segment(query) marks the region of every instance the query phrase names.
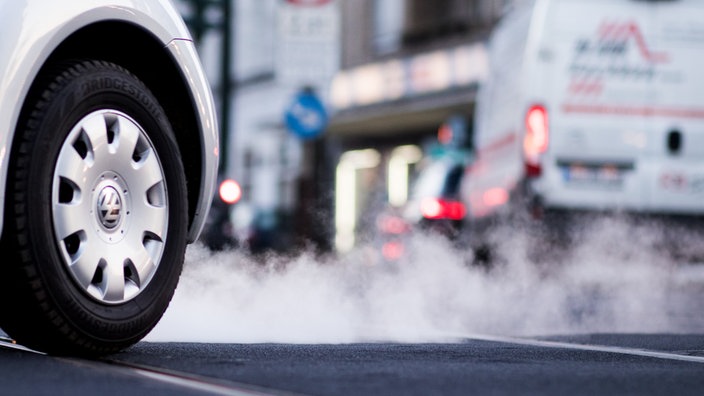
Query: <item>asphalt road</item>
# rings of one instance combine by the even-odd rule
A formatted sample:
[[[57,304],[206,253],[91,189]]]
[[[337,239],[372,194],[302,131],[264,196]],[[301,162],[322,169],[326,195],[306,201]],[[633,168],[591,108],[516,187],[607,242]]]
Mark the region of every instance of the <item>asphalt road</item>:
[[[697,265],[674,269],[649,262],[652,251],[644,251],[645,265],[628,265],[643,247],[627,252],[630,262],[611,255],[609,249],[591,246],[587,255],[577,257],[573,270],[553,279],[529,274],[520,267],[504,276],[437,266],[444,261],[435,259],[432,266],[408,266],[405,272],[359,276],[344,266],[309,266],[273,275],[254,266],[231,267],[232,256],[201,257],[194,253],[169,312],[154,333],[161,333],[118,354],[95,361],[43,355],[0,340],[0,395],[89,395],[114,396],[209,395],[532,395],[704,395],[704,312],[700,303],[704,297],[704,266]],[[460,315],[491,320],[494,326],[481,329],[472,326],[476,321],[453,322]],[[393,332],[372,323],[371,319],[394,314]],[[423,343],[400,343],[403,335],[422,328]],[[532,338],[510,338],[490,334],[559,334]],[[340,332],[354,335],[350,338],[339,337],[327,344],[323,340]],[[419,318],[423,307],[441,308]],[[210,343],[223,333],[230,337],[222,343]],[[446,332],[447,324],[455,324],[454,333]],[[539,326],[520,327],[528,321]],[[160,342],[173,340],[202,342]]]
[[[118,395],[296,394],[315,395],[454,395],[479,394],[508,395],[606,395],[610,394],[667,395],[698,395],[704,393],[704,335],[640,334],[600,334],[539,339],[517,339],[496,337],[468,338],[454,343],[432,344],[397,344],[381,343],[325,345],[252,344],[140,343],[126,351],[99,362],[45,356],[6,347],[0,349],[0,369],[3,374],[0,394],[67,395],[85,394]]]

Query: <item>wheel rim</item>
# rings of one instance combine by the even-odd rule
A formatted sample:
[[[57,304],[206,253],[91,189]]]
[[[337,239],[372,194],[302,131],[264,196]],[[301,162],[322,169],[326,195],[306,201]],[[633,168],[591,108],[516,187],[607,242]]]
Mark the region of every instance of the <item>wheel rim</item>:
[[[52,219],[55,238],[65,266],[81,290],[103,304],[117,304],[127,302],[144,290],[156,272],[163,252],[168,230],[168,208],[166,184],[162,165],[152,143],[142,127],[126,114],[112,110],[98,110],[84,117],[74,126],[60,149],[54,172],[52,188]]]

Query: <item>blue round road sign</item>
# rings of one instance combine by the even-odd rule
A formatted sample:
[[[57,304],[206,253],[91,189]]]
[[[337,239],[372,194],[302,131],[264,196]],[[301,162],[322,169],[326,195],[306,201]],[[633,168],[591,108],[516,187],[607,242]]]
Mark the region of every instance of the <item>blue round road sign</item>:
[[[289,131],[301,138],[306,139],[311,139],[320,135],[326,127],[328,122],[328,115],[322,102],[313,91],[305,90],[296,95],[292,103],[285,112],[285,123]]]

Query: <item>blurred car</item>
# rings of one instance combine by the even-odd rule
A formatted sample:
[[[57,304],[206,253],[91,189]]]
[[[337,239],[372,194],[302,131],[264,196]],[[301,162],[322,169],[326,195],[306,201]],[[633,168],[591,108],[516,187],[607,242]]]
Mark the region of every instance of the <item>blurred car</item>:
[[[452,240],[459,236],[462,230],[466,213],[466,208],[459,198],[459,189],[465,170],[466,157],[461,155],[448,155],[435,159],[429,159],[427,165],[420,171],[414,184],[408,202],[401,208],[397,210],[389,210],[381,214],[377,220],[377,227],[381,240],[381,254],[387,260],[395,261],[407,254],[409,247],[407,241],[412,232],[429,232],[446,237]]]
[[[404,207],[404,217],[409,221],[425,230],[429,230],[451,238],[455,237],[461,229],[466,212],[465,205],[460,201],[459,192],[460,184],[465,171],[465,162],[452,157],[444,157],[433,161],[420,173],[414,187],[409,201]]]
[[[29,347],[55,354],[96,355],[115,352],[139,341],[157,324],[174,293],[183,264],[186,245],[196,240],[207,216],[217,172],[218,134],[211,94],[186,27],[171,3],[166,0],[0,0],[0,168],[3,274],[0,278],[0,327],[15,340]]]

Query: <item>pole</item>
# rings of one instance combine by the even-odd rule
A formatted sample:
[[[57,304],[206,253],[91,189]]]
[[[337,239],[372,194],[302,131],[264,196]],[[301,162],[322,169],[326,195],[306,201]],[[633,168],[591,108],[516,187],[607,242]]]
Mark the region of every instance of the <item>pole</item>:
[[[220,143],[219,174],[222,175],[228,163],[228,153],[233,149],[229,146],[230,124],[234,92],[232,92],[233,87],[231,75],[231,68],[233,64],[234,52],[232,47],[233,37],[232,19],[235,15],[231,0],[222,0],[222,44],[221,67],[221,106],[220,133],[221,139]]]

